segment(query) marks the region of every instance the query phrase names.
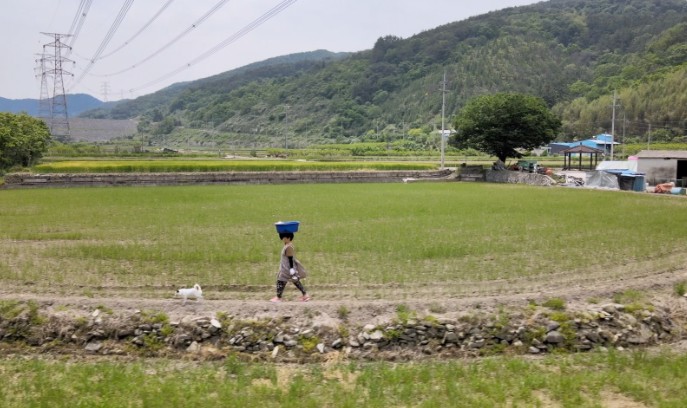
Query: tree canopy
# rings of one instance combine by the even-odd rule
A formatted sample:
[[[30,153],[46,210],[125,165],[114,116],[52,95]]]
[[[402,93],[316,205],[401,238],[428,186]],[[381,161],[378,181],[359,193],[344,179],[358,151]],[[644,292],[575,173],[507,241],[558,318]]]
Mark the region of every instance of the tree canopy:
[[[50,133],[48,127],[42,120],[32,117],[25,113],[19,115],[10,113],[0,112],[0,172],[8,169],[14,166],[29,166],[33,164],[40,158],[47,149],[50,138]]]
[[[510,93],[500,93],[472,98],[457,116],[454,123],[457,133],[449,142],[459,148],[473,148],[497,157],[504,162],[509,157],[519,157],[523,156],[515,149],[531,149],[539,147],[553,141],[562,123],[548,108],[542,98],[522,94]]]

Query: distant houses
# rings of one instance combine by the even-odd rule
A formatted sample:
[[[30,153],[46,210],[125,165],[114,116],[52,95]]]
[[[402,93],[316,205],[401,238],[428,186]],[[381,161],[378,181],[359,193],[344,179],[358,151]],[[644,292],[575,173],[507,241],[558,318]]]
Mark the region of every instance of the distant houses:
[[[549,144],[549,154],[556,155],[566,150],[580,146],[582,146],[602,151],[604,155],[609,156],[614,152],[616,146],[621,144],[613,140],[613,135],[607,134],[599,134],[589,139],[572,142],[555,142]]]

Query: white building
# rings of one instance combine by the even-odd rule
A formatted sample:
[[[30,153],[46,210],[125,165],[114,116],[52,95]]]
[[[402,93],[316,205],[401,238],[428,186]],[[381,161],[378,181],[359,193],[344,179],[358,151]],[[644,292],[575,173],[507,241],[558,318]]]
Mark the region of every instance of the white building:
[[[675,182],[677,186],[683,187],[685,182],[687,182],[687,151],[643,150],[636,155],[638,160],[637,171],[646,174],[645,178],[648,183],[654,185],[661,183],[671,182]]]

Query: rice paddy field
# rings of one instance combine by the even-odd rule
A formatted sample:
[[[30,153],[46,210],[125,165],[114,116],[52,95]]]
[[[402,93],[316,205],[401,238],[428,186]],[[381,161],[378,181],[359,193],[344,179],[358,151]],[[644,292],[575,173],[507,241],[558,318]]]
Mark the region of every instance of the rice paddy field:
[[[647,269],[668,271],[685,265],[687,238],[687,199],[649,194],[470,183],[393,184],[331,184],[163,187],[86,188],[1,191],[0,198],[0,279],[5,283],[29,284],[34,288],[155,287],[163,287],[189,282],[207,282],[215,285],[250,286],[270,285],[281,245],[273,224],[278,221],[299,220],[302,226],[295,240],[298,255],[313,273],[313,285],[344,286],[331,295],[358,299],[415,296],[417,290],[453,297],[475,292],[494,293],[542,284],[604,281],[645,273]]]
[[[327,184],[92,188],[0,190],[0,279],[3,296],[16,292],[52,296],[121,297],[122,302],[168,297],[170,288],[199,281],[214,289],[208,297],[210,301],[230,296],[255,302],[266,300],[271,293],[281,245],[273,224],[278,221],[297,220],[302,223],[295,239],[297,255],[310,271],[309,288],[324,302],[395,302],[505,295],[577,287],[622,287],[630,279],[684,273],[687,238],[687,201],[684,197],[636,193],[473,183],[400,183],[396,184]],[[251,362],[230,358],[220,361],[167,360],[163,359],[54,357],[0,351],[0,407],[74,406],[179,407],[211,403],[218,406],[330,407],[687,407],[687,374],[684,348],[646,351],[604,352],[531,358],[516,356],[448,361],[425,360],[411,363],[333,361],[323,364],[293,366]]]

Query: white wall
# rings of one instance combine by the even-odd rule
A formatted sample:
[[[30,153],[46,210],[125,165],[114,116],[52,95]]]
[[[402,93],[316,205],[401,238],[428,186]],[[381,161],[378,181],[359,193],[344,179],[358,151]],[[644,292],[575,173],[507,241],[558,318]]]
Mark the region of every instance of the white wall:
[[[674,181],[677,175],[677,159],[647,158],[639,158],[638,163],[638,171],[646,174],[645,179],[649,184],[654,185],[670,181]]]

